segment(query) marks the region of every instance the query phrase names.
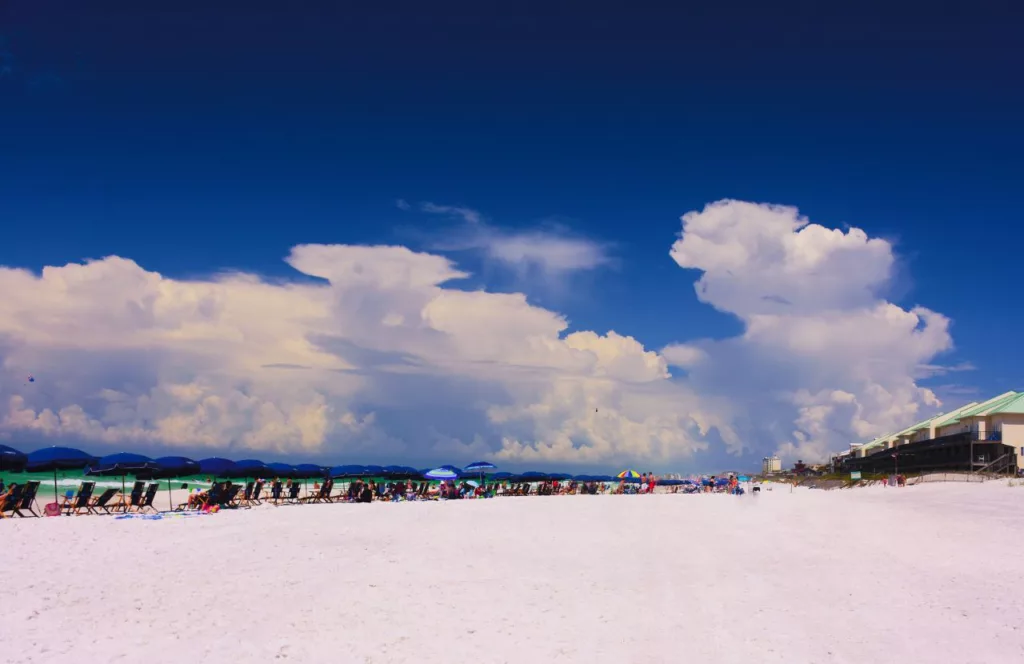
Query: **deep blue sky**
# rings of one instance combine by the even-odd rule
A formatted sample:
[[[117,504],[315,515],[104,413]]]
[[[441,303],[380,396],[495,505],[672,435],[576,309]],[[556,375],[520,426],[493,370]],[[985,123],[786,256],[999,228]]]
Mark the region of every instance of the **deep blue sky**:
[[[952,317],[958,349],[950,361],[969,360],[980,369],[961,379],[987,392],[1018,387],[1022,366],[1018,266],[1024,239],[1019,220],[1024,140],[1022,12],[1011,3],[892,3],[841,11],[822,3],[709,3],[673,8],[671,3],[505,3],[298,3],[91,2],[7,0],[0,8],[0,220],[4,229],[0,263],[33,268],[116,253],[171,276],[203,274],[225,267],[289,276],[282,257],[298,242],[402,242],[442,220],[402,214],[395,199],[469,205],[506,228],[557,218],[578,233],[616,243],[620,264],[577,292],[530,294],[570,316],[574,326],[633,334],[653,348],[674,340],[736,333],[739,324],[694,301],[691,274],[678,269],[667,255],[682,213],[723,197],[796,205],[813,220],[832,226],[850,224],[896,241],[905,263],[892,297],[904,306],[920,303]]]

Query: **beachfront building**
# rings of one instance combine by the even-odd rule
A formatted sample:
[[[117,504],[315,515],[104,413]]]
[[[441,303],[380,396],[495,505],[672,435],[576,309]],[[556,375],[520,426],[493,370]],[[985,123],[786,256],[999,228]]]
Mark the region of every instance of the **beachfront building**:
[[[851,447],[850,451],[834,458],[844,469],[871,472],[890,472],[897,469],[908,472],[923,471],[964,470],[994,472],[1012,472],[1024,467],[1024,392],[1010,391],[981,402],[973,402],[952,411],[928,418],[905,429],[878,437],[871,441]]]
[[[762,467],[762,474],[768,475],[781,472],[782,467],[780,458],[773,454],[772,456],[763,458]]]

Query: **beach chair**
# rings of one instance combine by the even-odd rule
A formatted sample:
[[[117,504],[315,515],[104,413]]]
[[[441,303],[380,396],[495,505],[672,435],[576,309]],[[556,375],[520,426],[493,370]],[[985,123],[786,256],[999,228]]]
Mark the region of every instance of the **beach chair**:
[[[282,500],[283,486],[280,481],[275,481],[271,483],[270,494],[269,500],[273,500],[274,504],[278,504]]]
[[[261,495],[264,484],[264,480],[258,480],[256,483],[251,496],[251,502],[257,503],[257,505],[261,504]]]
[[[89,513],[95,482],[82,482],[80,485],[76,495],[72,494],[70,498],[66,493],[63,504],[59,508],[69,516],[73,509],[76,515],[80,514],[84,510]]]
[[[22,511],[28,511],[31,516],[38,518],[40,515],[34,511],[34,505],[40,485],[40,481],[29,481],[23,487],[23,491],[21,499],[16,505],[13,513],[20,517],[25,517]]]
[[[242,490],[243,487],[229,483],[225,483],[226,485],[223,494],[218,502],[211,502],[210,505],[218,505],[222,507],[238,507],[240,502],[239,494]]]
[[[153,504],[159,489],[159,483],[150,483],[147,487],[145,492],[141,500],[137,506],[137,511],[141,512],[150,509],[156,512],[158,511]]]
[[[243,495],[238,501],[236,507],[251,507],[253,493],[255,486],[255,482],[248,482],[245,486]]]
[[[130,508],[135,507],[141,502],[144,490],[146,485],[144,481],[135,481],[130,492],[127,496],[121,495],[118,502],[109,509],[120,510],[127,512]]]
[[[18,510],[25,492],[25,486],[16,483],[12,483],[4,495],[0,496],[0,518],[12,518]],[[8,516],[7,512],[11,512]]]
[[[333,487],[333,479],[326,479],[317,494],[311,498],[310,502],[316,503],[325,502],[333,502],[331,495]]]
[[[108,488],[100,496],[92,500],[88,507],[88,512],[95,514],[99,514],[99,510],[103,510],[104,514],[109,514],[111,509],[117,506],[116,505],[108,506],[108,504],[120,491],[115,488]]]

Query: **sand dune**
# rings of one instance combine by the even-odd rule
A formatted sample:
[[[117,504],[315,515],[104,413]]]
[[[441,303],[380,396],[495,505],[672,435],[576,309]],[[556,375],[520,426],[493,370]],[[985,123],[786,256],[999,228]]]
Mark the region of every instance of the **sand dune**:
[[[991,483],[825,492],[779,489],[756,496],[583,496],[433,503],[264,507],[204,516],[153,521],[91,517],[2,521],[4,621],[0,621],[0,662],[140,661],[159,662],[420,662],[424,661],[537,662],[788,662],[1024,662],[1024,599],[1015,589],[1024,569],[1019,550],[1024,517],[1024,489]]]

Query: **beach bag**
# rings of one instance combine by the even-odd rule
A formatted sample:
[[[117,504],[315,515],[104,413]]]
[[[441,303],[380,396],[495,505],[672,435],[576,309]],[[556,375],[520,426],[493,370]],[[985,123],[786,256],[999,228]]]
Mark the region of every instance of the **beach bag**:
[[[59,504],[56,502],[45,504],[44,511],[45,515],[49,517],[60,516],[61,512]]]

